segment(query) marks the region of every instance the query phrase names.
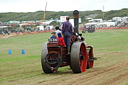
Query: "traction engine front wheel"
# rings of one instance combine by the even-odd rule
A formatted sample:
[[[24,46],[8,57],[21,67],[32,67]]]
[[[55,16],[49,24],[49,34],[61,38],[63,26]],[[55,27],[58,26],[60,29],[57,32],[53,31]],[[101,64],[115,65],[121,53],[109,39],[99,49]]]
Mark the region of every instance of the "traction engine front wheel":
[[[89,49],[87,49],[87,59],[88,57],[87,65],[87,69],[93,68],[94,62],[93,58],[94,60],[93,52],[93,47],[92,46],[88,46]]]

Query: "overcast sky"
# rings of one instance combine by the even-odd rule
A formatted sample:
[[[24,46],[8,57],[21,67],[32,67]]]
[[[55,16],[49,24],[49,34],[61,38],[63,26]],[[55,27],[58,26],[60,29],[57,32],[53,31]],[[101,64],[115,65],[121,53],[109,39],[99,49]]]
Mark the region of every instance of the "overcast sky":
[[[128,8],[128,0],[0,0],[0,12],[33,12],[41,10],[45,10],[45,5],[47,1],[47,11],[69,11],[78,10],[82,11],[93,10],[103,10],[103,5],[104,7],[104,11],[114,10],[118,10],[124,8]]]

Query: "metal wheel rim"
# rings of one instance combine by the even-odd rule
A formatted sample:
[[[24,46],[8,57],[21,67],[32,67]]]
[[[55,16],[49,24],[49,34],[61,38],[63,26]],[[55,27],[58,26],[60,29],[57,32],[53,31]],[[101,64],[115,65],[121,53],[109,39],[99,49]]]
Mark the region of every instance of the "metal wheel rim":
[[[87,64],[87,69],[92,68],[93,68],[94,63],[94,59],[93,61],[88,61]],[[93,52],[91,50],[87,50],[87,54],[88,60],[92,57],[93,57]]]
[[[94,60],[93,61],[89,61],[89,68],[93,68],[93,65],[94,65]],[[93,55],[91,51],[89,52],[89,58],[93,57]],[[91,53],[90,53],[91,52]]]
[[[45,58],[48,53],[47,47],[47,43],[46,42],[43,46],[41,54],[41,60],[42,70],[46,73],[53,73],[53,71],[49,68],[48,68],[46,63],[45,62]]]
[[[78,73],[85,72],[86,71],[87,61],[87,56],[86,47],[84,42],[77,42],[73,43],[71,51],[71,57],[70,61],[71,59],[71,64],[72,70],[74,73]],[[82,54],[84,57],[84,58],[82,61],[80,58],[80,52],[82,52]]]
[[[94,62],[95,61],[89,61],[89,67],[92,68],[93,68]]]

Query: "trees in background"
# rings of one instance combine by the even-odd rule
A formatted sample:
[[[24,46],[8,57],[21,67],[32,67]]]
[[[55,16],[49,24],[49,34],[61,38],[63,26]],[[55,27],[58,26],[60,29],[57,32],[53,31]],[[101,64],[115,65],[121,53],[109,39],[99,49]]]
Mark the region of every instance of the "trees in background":
[[[18,13],[13,12],[5,13],[0,13],[0,21],[15,21],[13,20],[22,21],[29,21],[42,20],[43,18],[44,11],[36,11],[38,12],[34,12],[22,13],[24,12]],[[117,10],[113,10],[106,12],[104,12],[104,19],[107,20],[112,19],[112,17],[120,17],[127,16],[128,14],[128,8],[123,8],[125,9]],[[72,11],[65,11],[67,12],[61,11],[57,12],[53,11],[47,11],[46,14],[46,20],[50,20],[51,18],[54,19],[58,18],[59,20],[60,16],[67,16],[67,15],[71,17],[72,18],[73,18],[72,15]],[[85,18],[89,16],[95,14],[93,15],[97,15],[93,17],[96,18],[103,18],[103,12],[100,10],[96,10],[92,11],[80,11],[80,16],[82,20],[82,22],[86,22],[86,19]]]

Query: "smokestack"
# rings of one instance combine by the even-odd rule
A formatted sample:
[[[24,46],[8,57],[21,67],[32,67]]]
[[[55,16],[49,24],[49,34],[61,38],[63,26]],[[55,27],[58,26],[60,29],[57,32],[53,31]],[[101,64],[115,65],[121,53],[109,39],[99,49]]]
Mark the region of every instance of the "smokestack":
[[[78,10],[74,10],[73,12],[74,22],[74,32],[79,34],[78,28],[79,26],[79,11]]]

